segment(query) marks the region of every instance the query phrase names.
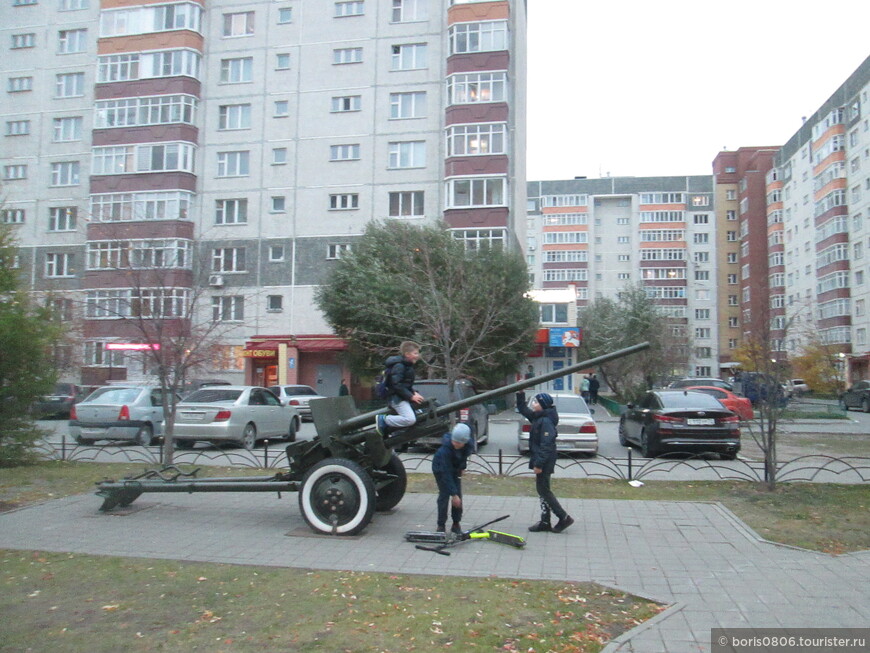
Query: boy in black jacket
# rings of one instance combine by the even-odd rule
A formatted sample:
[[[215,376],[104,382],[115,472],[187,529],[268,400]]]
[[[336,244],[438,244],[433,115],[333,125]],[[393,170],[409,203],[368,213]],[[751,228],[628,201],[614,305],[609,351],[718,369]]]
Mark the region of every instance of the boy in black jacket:
[[[441,445],[434,455],[432,463],[432,469],[439,491],[436,502],[437,508],[437,532],[445,532],[447,516],[448,503],[450,504],[452,521],[451,533],[461,533],[461,527],[460,523],[463,512],[461,481],[462,472],[467,466],[467,458],[472,452],[474,447],[471,441],[471,430],[465,423],[457,423],[451,431],[443,436]]]
[[[546,393],[537,394],[532,400],[530,406],[526,405],[525,392],[520,392],[516,395],[518,411],[532,423],[529,440],[530,452],[529,468],[534,470],[536,477],[536,488],[541,504],[541,520],[528,528],[531,532],[551,531],[559,534],[575,522],[561,506],[550,488],[550,478],[555,469],[558,414],[552,397]],[[559,520],[555,526],[551,526],[551,512],[556,514]]]
[[[387,380],[387,387],[389,391],[389,403],[396,415],[378,415],[376,419],[376,430],[384,437],[393,431],[408,428],[416,423],[416,416],[412,404],[420,404],[425,400],[413,387],[415,376],[414,366],[420,357],[420,346],[411,341],[403,341],[400,346],[400,355],[388,357],[384,366],[389,369],[389,376]]]

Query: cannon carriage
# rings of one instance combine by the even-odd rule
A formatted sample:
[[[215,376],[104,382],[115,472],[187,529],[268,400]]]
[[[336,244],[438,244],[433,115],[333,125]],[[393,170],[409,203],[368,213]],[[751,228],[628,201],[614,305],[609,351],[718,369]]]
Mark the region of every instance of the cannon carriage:
[[[398,505],[407,490],[407,475],[402,461],[394,451],[423,437],[442,435],[450,429],[450,414],[463,408],[518,391],[646,349],[650,343],[639,344],[470,397],[440,405],[436,400],[428,400],[416,408],[417,423],[384,439],[373,427],[377,416],[388,408],[359,414],[351,396],[332,397],[314,400],[310,403],[317,435],[313,440],[290,443],[286,449],[288,468],[272,476],[199,478],[173,467],[143,473],[137,477],[97,482],[97,495],[103,497],[102,511],[129,506],[144,492],[296,492],[301,513],[312,530],[321,534],[344,535],[358,534],[369,524],[375,511],[388,511]]]

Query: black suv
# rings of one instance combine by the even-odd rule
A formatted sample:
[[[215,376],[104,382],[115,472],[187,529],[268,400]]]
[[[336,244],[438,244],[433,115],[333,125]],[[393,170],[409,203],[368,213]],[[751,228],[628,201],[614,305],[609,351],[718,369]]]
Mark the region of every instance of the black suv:
[[[870,381],[857,381],[848,389],[840,395],[839,400],[841,407],[848,411],[851,408],[859,408],[866,413],[870,413]]]
[[[473,436],[478,447],[488,442],[488,409],[482,404],[476,404],[458,411],[455,415],[457,421],[465,422],[471,428]],[[436,399],[441,406],[450,402],[447,380],[426,379],[414,381],[414,387],[425,399]],[[471,382],[465,379],[456,380],[454,391],[454,401],[474,396],[477,392]],[[437,447],[441,445],[442,435],[419,438],[411,446],[430,447]]]

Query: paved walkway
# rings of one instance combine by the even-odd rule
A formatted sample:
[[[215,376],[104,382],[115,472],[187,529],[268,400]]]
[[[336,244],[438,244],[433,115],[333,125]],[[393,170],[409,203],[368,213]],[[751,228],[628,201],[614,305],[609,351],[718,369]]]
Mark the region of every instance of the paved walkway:
[[[270,494],[145,494],[127,509],[116,514],[99,514],[100,499],[90,493],[56,500],[0,515],[0,548],[309,568],[585,581],[593,581],[669,604],[670,608],[611,643],[606,650],[643,653],[709,651],[711,627],[859,627],[870,623],[870,551],[837,557],[765,543],[731,513],[718,504],[683,502],[564,500],[564,505],[578,522],[563,534],[529,534],[525,529],[537,516],[536,498],[469,496],[466,515],[477,524],[509,513],[511,517],[498,525],[501,530],[529,535],[524,551],[482,542],[466,542],[448,557],[417,550],[402,538],[405,531],[431,528],[435,521],[433,495],[408,494],[392,514],[378,515],[362,535],[350,538],[317,537],[304,525],[294,493],[280,499]]]

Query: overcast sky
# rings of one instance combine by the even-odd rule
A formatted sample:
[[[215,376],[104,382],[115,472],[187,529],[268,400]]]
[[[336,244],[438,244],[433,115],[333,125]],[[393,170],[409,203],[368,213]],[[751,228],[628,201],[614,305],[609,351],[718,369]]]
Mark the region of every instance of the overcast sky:
[[[576,176],[658,176],[711,174],[711,162],[719,151],[747,146],[784,144],[800,127],[802,116],[811,116],[859,66],[870,53],[870,0],[847,0],[818,4],[805,4],[782,0],[731,0],[722,4],[693,0],[528,0],[528,106],[527,179],[570,179]]]

